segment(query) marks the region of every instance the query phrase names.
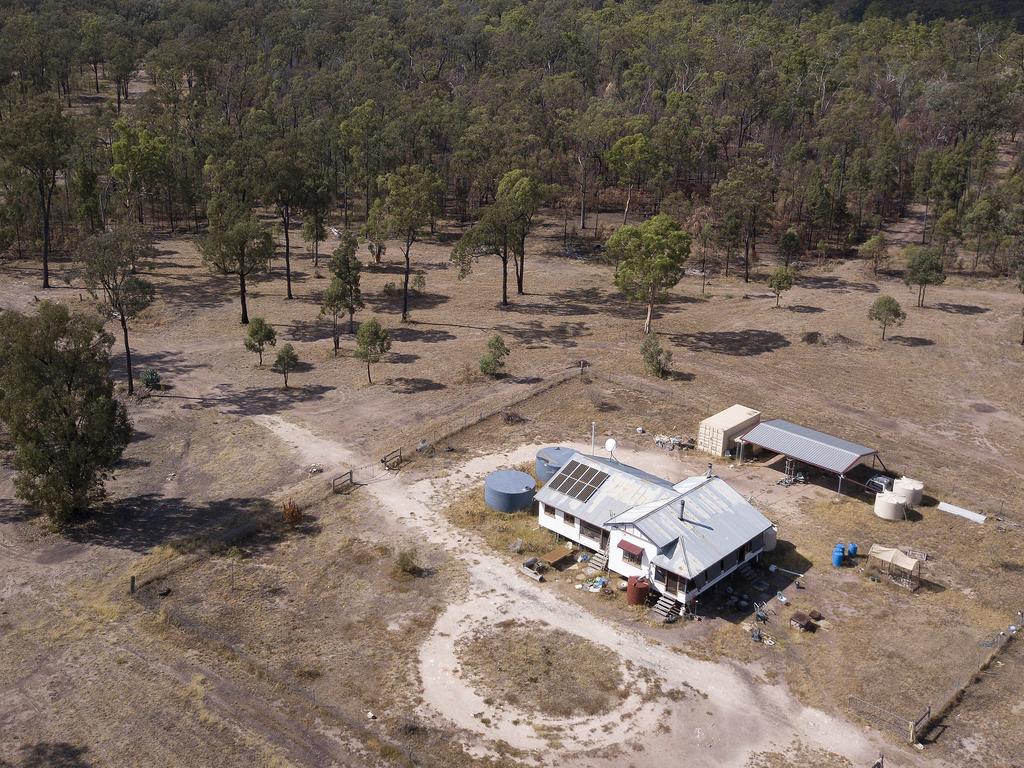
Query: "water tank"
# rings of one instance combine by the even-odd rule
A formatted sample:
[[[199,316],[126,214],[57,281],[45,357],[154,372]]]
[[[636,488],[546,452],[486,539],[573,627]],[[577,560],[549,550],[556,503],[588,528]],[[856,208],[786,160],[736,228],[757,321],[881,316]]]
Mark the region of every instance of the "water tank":
[[[919,506],[923,497],[923,483],[904,476],[894,481],[892,492],[896,495],[904,499],[907,507],[914,508]]]
[[[647,599],[650,587],[649,581],[645,577],[629,576],[627,584],[627,604],[632,606],[641,605],[645,603]]]
[[[775,550],[777,545],[778,528],[774,525],[764,532],[764,551],[771,552]]]
[[[535,464],[538,481],[542,484],[547,483],[569,460],[574,453],[572,449],[560,446],[548,446],[537,451]]]
[[[533,500],[537,484],[529,474],[514,470],[500,470],[492,473],[486,478],[484,494],[485,501],[490,508],[500,512],[512,512],[529,507]]]
[[[876,495],[875,499],[874,510],[875,515],[883,519],[890,520],[903,520],[906,516],[906,503],[903,498],[890,491],[885,491]]]

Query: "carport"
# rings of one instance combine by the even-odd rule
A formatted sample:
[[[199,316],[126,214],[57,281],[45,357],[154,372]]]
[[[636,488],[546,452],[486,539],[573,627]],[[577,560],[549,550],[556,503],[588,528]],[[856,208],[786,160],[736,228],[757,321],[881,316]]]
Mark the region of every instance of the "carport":
[[[873,466],[876,459],[888,473],[876,450],[806,427],[780,419],[775,419],[761,422],[739,437],[739,458],[742,462],[744,446],[748,444],[782,455],[800,462],[838,475],[837,492],[841,491],[843,481],[849,471],[871,457]]]

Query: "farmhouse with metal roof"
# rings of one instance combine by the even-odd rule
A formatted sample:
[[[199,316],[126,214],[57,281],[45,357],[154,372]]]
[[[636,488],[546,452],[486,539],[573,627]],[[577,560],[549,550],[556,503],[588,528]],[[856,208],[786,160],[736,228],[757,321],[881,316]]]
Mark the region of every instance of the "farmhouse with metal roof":
[[[540,525],[589,549],[608,555],[608,569],[623,576],[645,576],[656,590],[686,604],[774,545],[775,531],[773,524],[721,479],[711,474],[691,477],[676,484],[617,461],[576,453],[536,495]]]

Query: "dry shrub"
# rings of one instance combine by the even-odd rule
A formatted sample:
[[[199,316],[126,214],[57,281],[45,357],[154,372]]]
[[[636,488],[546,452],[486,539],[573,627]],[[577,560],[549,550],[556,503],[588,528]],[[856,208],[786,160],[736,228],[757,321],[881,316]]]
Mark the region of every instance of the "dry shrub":
[[[424,574],[424,569],[417,563],[417,552],[415,548],[411,548],[400,551],[395,563],[395,575],[401,578],[416,577],[420,576]]]
[[[293,528],[297,527],[302,522],[302,513],[300,508],[291,498],[282,503],[282,519],[287,526]]]
[[[492,510],[485,503],[482,490],[473,490],[457,499],[445,510],[446,517],[458,527],[475,532],[482,536],[488,545],[500,553],[507,553],[518,541],[522,540],[522,548],[516,547],[521,554],[540,554],[550,550],[558,543],[555,535],[539,525],[536,512],[532,510],[509,513],[503,513]]]

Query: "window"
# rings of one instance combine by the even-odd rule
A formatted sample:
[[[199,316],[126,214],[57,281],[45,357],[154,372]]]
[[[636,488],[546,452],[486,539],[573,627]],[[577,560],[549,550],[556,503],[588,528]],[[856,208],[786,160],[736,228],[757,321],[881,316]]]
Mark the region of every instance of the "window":
[[[667,572],[659,566],[655,566],[655,581],[657,582],[666,583]]]
[[[580,532],[581,536],[585,536],[588,538],[598,541],[602,541],[602,529],[589,523],[584,521],[580,521]]]
[[[550,506],[545,504],[541,504],[541,508],[543,513],[544,514],[551,517],[555,517],[555,512],[554,508]]]
[[[622,558],[624,562],[641,568],[643,564],[643,555],[642,551],[638,554],[622,550]]]
[[[563,519],[565,524],[570,526],[575,527],[576,519],[574,516],[566,512],[563,512]]]

